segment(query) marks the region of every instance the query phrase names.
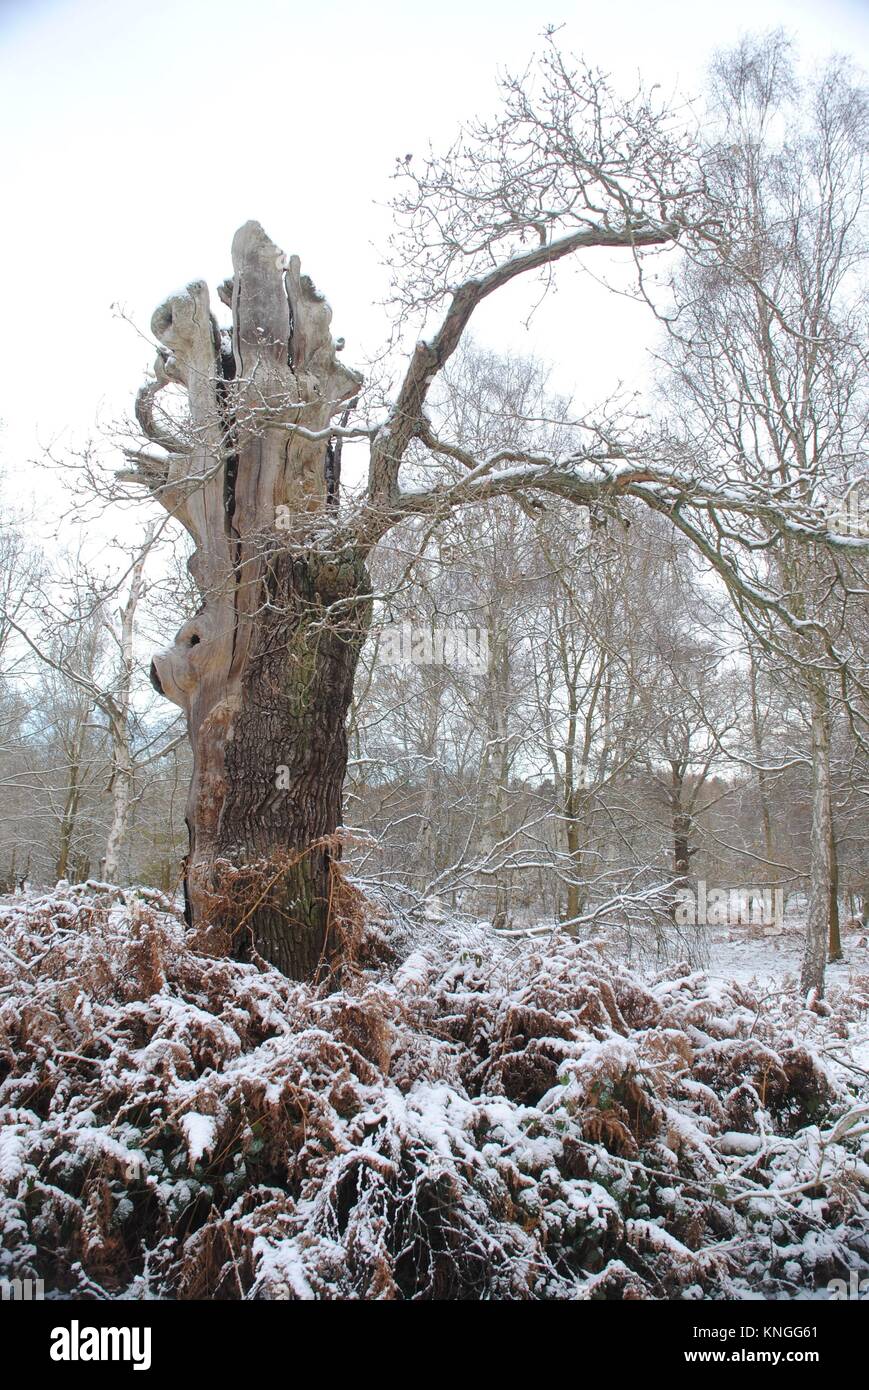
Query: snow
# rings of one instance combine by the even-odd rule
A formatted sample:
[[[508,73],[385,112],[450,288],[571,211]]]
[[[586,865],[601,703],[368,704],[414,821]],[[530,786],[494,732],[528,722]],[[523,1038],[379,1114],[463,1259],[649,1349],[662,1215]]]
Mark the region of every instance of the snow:
[[[808,1009],[795,988],[800,936],[793,923],[774,939],[741,928],[715,936],[710,974],[677,965],[644,980],[569,937],[510,941],[458,922],[385,928],[394,957],[361,967],[335,992],[287,981],[273,970],[203,956],[190,949],[182,921],[166,898],[102,885],[66,885],[0,902],[0,1274],[42,1278],[63,1296],[319,1299],[372,1298],[825,1297],[830,1279],[869,1269],[869,1077],[860,1071],[867,1047],[869,964],[859,938],[848,937],[823,1007]]]
[[[761,1136],[733,1131],[727,1131],[720,1136],[717,1145],[718,1149],[721,1154],[737,1156],[748,1156],[757,1153],[762,1147]]]
[[[798,977],[802,955],[803,923],[797,914],[788,914],[780,931],[748,926],[713,928],[709,975],[710,979],[724,983],[735,981],[745,984],[755,981],[772,989],[784,987],[788,980]],[[829,985],[848,989],[856,977],[869,975],[869,937],[859,932],[843,932],[844,960],[828,964],[826,978]]]
[[[192,1112],[182,1117],[181,1127],[187,1143],[191,1170],[204,1157],[210,1157],[216,1141],[217,1127],[214,1117]]]
[[[260,1236],[253,1241],[253,1254],[258,1268],[258,1287],[268,1288],[270,1298],[275,1300],[296,1299],[303,1301],[313,1301],[317,1297],[305,1275],[303,1260],[296,1240],[287,1240],[274,1244]]]

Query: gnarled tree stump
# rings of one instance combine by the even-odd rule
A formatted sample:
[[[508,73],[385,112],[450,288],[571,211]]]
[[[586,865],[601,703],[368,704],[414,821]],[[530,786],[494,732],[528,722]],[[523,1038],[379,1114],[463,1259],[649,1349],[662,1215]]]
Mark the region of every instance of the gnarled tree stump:
[[[249,221],[233,240],[233,276],[219,292],[232,311],[232,330],[219,330],[204,283],[196,281],[158,307],[151,324],[160,346],[154,380],[136,399],[139,424],[160,453],[140,451],[135,475],[188,530],[196,546],[189,566],[201,596],[201,607],[151,665],[154,686],[186,712],[195,760],[186,814],[190,840],[186,871],[187,914],[209,948],[257,953],[294,977],[310,976],[330,955],[330,872],[347,758],[345,720],[371,607],[363,557],[327,508],[335,471],[329,425],[342,403],[358,392],[361,378],[338,361],[330,330],[331,311],[293,256],[288,262],[258,224]],[[186,388],[190,418],[183,430],[157,418],[156,393],[173,382]]]

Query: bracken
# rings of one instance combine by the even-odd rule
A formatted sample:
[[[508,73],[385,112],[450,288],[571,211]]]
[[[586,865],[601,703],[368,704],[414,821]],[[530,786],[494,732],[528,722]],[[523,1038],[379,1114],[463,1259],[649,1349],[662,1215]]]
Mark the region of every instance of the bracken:
[[[480,928],[440,927],[437,938],[404,939],[341,872],[338,908],[350,965],[315,986],[291,982],[267,966],[200,955],[168,901],[151,892],[91,884],[0,902],[0,1276],[42,1278],[48,1291],[72,1297],[407,1299],[538,1299],[792,1297],[869,1266],[866,1142],[857,1091],[811,1050],[811,1022],[794,994],[766,1004],[735,984],[714,996],[704,976],[684,969],[644,984],[571,939],[555,937],[546,947],[504,943]],[[831,993],[832,1036],[848,1038],[854,1004]]]

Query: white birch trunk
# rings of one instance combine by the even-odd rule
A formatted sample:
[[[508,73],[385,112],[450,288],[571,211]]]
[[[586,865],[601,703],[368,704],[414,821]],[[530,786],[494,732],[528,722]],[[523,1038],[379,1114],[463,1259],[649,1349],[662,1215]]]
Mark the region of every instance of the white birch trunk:
[[[801,990],[806,995],[812,992],[817,999],[823,997],[828,946],[832,875],[832,823],[829,708],[822,677],[816,673],[810,678],[812,727],[812,765],[813,779],[811,843],[810,890],[801,977]]]

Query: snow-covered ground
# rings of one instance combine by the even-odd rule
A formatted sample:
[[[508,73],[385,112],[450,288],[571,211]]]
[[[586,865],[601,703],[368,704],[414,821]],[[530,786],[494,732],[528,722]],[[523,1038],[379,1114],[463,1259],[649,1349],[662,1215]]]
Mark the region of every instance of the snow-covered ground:
[[[793,998],[798,984],[803,943],[803,927],[799,921],[786,920],[782,928],[775,930],[744,926],[712,928],[711,956],[708,977],[712,985],[723,986],[733,981],[750,988],[762,1000],[773,1005],[777,998]],[[865,1073],[863,1079],[869,1087],[869,938],[861,932],[847,931],[842,935],[843,959],[828,964],[826,974],[827,993],[834,1001],[841,997],[850,1000],[853,1017],[844,1036],[841,1022],[822,1013],[812,1020],[813,1044],[827,1061],[848,1072],[854,1082],[859,1082],[861,1072]]]
[[[716,932],[710,973],[677,964],[643,980],[602,956],[598,945],[560,936],[504,941],[487,928],[457,922],[402,928],[358,902],[359,955],[323,988],[290,981],[271,969],[198,954],[172,904],[156,892],[85,883],[0,901],[0,1277],[43,1279],[52,1297],[373,1299],[826,1298],[833,1280],[869,1273],[869,1133],[864,1053],[869,1015],[867,948],[849,938],[824,1002],[809,1009],[789,979],[799,964],[799,932],[766,937],[750,928]]]
[[[709,976],[747,983],[755,981],[773,988],[787,984],[799,977],[803,940],[803,924],[787,918],[782,928],[765,928],[754,926],[711,927],[712,945]],[[849,930],[843,933],[843,960],[827,965],[827,984],[847,988],[853,978],[869,975],[869,936]]]

